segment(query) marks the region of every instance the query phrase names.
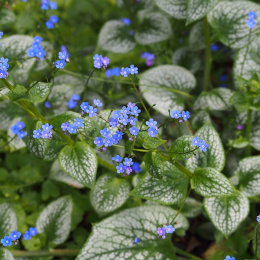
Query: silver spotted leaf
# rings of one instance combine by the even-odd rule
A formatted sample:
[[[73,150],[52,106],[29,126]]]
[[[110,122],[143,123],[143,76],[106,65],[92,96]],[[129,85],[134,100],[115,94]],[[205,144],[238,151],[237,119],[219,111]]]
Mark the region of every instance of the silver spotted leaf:
[[[70,232],[71,222],[72,202],[70,196],[64,196],[50,203],[41,213],[36,222],[36,227],[39,234],[43,233],[47,236],[47,241],[52,244],[58,245],[65,242]]]
[[[208,145],[207,151],[206,152],[200,151],[197,153],[192,157],[187,159],[186,163],[186,167],[190,170],[193,171],[198,168],[202,168],[209,167],[214,168],[220,171],[224,168],[225,162],[225,154],[223,146],[220,138],[219,135],[215,129],[210,123],[207,123],[197,131],[195,135],[199,137],[199,139],[205,141]]]
[[[238,166],[235,172],[239,179],[239,182],[243,192],[247,197],[256,196],[260,194],[260,156],[252,156],[243,159],[239,162]]]
[[[207,167],[209,168],[200,168],[195,170],[192,176],[191,181],[191,187],[199,194],[205,197],[220,196],[228,196],[234,194],[235,190],[229,179],[225,177],[225,176],[215,169],[211,168]]]
[[[191,50],[195,51],[204,49],[206,45],[205,44],[205,38],[204,25],[202,21],[195,23],[191,29],[189,35],[189,46],[190,50]]]
[[[225,197],[212,197],[204,199],[204,205],[207,212],[212,222],[216,228],[222,232],[225,236],[229,236],[231,234],[237,229],[240,224],[247,216],[249,212],[249,201],[243,193],[237,193],[237,195]]]
[[[58,158],[60,166],[63,170],[73,178],[86,187],[93,188],[95,183],[95,179],[98,165],[96,155],[92,147],[82,142],[77,142],[72,146],[66,145],[60,153]]]
[[[194,88],[196,84],[196,80],[194,76],[186,69],[176,65],[161,65],[148,70],[140,75],[140,91],[144,93],[143,95],[149,105],[157,104],[154,108],[167,117],[169,115],[168,111],[169,109],[174,110],[184,110],[184,97]]]
[[[169,205],[173,204],[178,203],[184,199],[187,192],[188,184],[189,184],[189,180],[185,174],[178,170],[175,166],[168,162],[165,162],[165,169],[164,167],[165,172],[163,177],[161,180],[157,178],[152,177],[148,172],[138,183],[136,187],[131,191],[130,195],[153,201],[164,204],[169,204]]]
[[[210,122],[211,122],[211,119],[208,112],[206,111],[199,111],[198,113],[194,115],[191,121],[192,123],[193,129],[197,130],[198,129],[204,125],[205,123]]]
[[[0,235],[1,239],[5,236],[9,236],[10,233],[18,229],[18,224],[16,214],[11,204],[7,203],[3,203],[1,204],[0,205]]]
[[[253,111],[252,120],[253,123],[252,124],[250,136],[250,142],[251,146],[255,148],[255,149],[259,151],[260,149],[260,112],[258,111]]]
[[[148,171],[150,175],[156,178],[161,179],[163,176],[164,175],[165,161],[164,157],[159,153],[153,152],[147,152],[143,158],[144,161]]]
[[[135,38],[137,42],[138,43],[142,45],[146,45],[166,40],[170,37],[171,33],[171,25],[167,17],[166,17],[160,13],[148,13],[150,14],[146,15],[135,34]]]
[[[27,94],[30,101],[34,103],[40,103],[45,101],[50,93],[50,91],[51,87],[49,83],[41,82],[36,83],[36,85],[33,81],[32,85],[35,85],[30,89],[28,90],[28,94]]]
[[[257,15],[256,19],[257,23],[255,27],[252,31],[250,37],[250,41],[254,40],[256,33],[260,27],[260,5],[249,1],[222,1],[209,13],[208,18],[210,24],[213,28],[219,39],[222,43],[230,47],[235,48],[240,48],[246,45],[249,37],[250,29],[247,25],[246,21],[249,17],[248,16],[249,11],[254,11]]]
[[[171,235],[167,235],[166,240],[158,239],[157,228],[164,223],[167,223],[167,219],[175,216],[178,212],[168,207],[157,205],[148,205],[139,207],[128,209],[112,216],[93,226],[92,233],[77,258],[77,260],[86,260],[90,259],[95,260],[115,260],[113,259],[124,260],[146,259],[155,260],[176,260],[173,247],[171,247],[170,239]],[[177,223],[174,228],[178,229],[180,228],[187,230],[189,224],[186,218],[181,214],[179,214],[176,219]],[[134,240],[137,236],[141,241],[135,245]]]
[[[156,5],[164,11],[173,17],[177,19],[186,19],[187,7],[187,0],[155,0]]]
[[[106,22],[102,28],[99,34],[98,43],[98,45],[101,49],[109,51],[116,53],[126,53],[130,51],[135,48],[136,44],[134,40],[133,36],[130,35],[130,31],[131,31],[130,27],[125,24],[121,21],[116,20],[113,20]]]
[[[104,174],[98,179],[94,189],[92,192],[91,201],[92,204],[97,213],[101,214],[105,214],[111,212],[112,212],[122,206],[126,201],[129,196],[130,186],[127,180],[116,178],[114,177],[110,174]]]
[[[0,260],[15,260],[14,256],[12,254],[9,250],[5,248],[1,248],[0,253]],[[3,254],[2,252],[1,250],[3,250]]]

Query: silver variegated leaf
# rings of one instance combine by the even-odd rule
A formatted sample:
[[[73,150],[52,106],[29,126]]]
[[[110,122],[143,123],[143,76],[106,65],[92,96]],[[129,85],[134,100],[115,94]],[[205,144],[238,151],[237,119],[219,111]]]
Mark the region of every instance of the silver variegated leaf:
[[[205,48],[205,37],[204,26],[203,22],[197,22],[191,29],[189,35],[189,48],[194,51],[200,50]]]

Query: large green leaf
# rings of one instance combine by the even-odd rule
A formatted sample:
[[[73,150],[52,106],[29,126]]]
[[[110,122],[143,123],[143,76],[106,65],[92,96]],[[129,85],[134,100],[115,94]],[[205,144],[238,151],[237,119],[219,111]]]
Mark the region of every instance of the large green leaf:
[[[139,27],[135,34],[135,38],[138,43],[144,45],[150,44],[166,40],[170,37],[171,33],[171,26],[169,20],[165,16],[160,13],[149,13],[142,22]]]
[[[184,98],[186,93],[191,91],[196,85],[196,80],[194,76],[187,70],[179,66],[175,65],[161,65],[148,70],[140,75],[140,90],[144,93],[143,95],[147,102],[151,105],[156,104],[154,108],[167,117],[169,109],[177,110],[175,109],[184,110]],[[183,92],[181,95],[179,91]]]
[[[239,178],[239,182],[245,195],[249,197],[252,196],[256,196],[260,194],[260,156],[251,156],[253,157],[248,157],[243,159],[240,161],[236,170],[236,174]]]
[[[173,17],[177,19],[186,19],[187,5],[187,0],[155,0],[157,6],[167,13]]]
[[[82,184],[87,187],[93,188],[94,186],[97,169],[98,164],[96,155],[93,149],[88,145],[82,142],[77,142],[72,146],[67,145],[63,149],[59,155],[59,163],[62,169],[68,174],[76,180]]]
[[[205,152],[200,151],[192,157],[187,159],[186,164],[187,168],[193,171],[197,168],[202,168],[209,167],[214,168],[220,171],[224,168],[225,162],[225,154],[221,140],[218,134],[214,128],[210,123],[207,123],[196,132],[195,136],[199,136],[199,139],[204,140],[208,145],[207,151]]]
[[[163,177],[161,180],[157,178],[152,177],[150,174],[146,173],[142,180],[138,182],[138,183],[134,190],[131,191],[130,195],[135,196],[154,201],[165,204],[174,204],[179,202],[183,200],[187,192],[187,189],[189,182],[186,175],[177,169],[175,166],[168,162],[165,162],[165,169],[164,167],[165,172]]]
[[[161,179],[163,177],[164,173],[165,161],[162,155],[158,153],[154,152],[149,152],[147,153],[146,153],[143,159],[145,163],[149,173],[153,177]]]
[[[0,237],[2,238],[5,236],[9,236],[10,233],[16,230],[17,230],[18,226],[17,218],[14,210],[12,206],[8,203],[2,203],[4,204],[0,204]]]
[[[99,223],[93,226],[93,231],[76,260],[101,259],[111,260],[118,259],[130,260],[135,259],[147,259],[156,260],[160,259],[169,260],[176,260],[173,249],[170,242],[171,235],[168,233],[166,240],[158,239],[157,228],[163,224],[167,224],[167,218],[174,217],[177,211],[164,206],[154,205],[149,205],[135,208],[127,209],[106,219]],[[180,213],[175,220],[178,222],[175,226],[176,229],[182,228],[186,230],[189,224],[186,218]],[[137,244],[134,243],[135,236],[139,238],[140,242]]]
[[[192,176],[191,181],[191,185],[194,190],[199,194],[206,197],[219,196],[228,196],[234,194],[235,190],[229,179],[225,177],[225,176],[215,169],[211,168],[207,167],[209,168],[200,168],[195,170],[193,175]]]
[[[98,45],[101,49],[117,53],[126,53],[130,51],[135,48],[136,44],[133,37],[130,34],[131,29],[125,24],[121,21],[116,20],[112,20],[107,22],[106,22],[102,28],[99,34]]]
[[[222,0],[188,0],[187,9],[187,20],[186,24],[189,24],[204,17],[209,12]]]
[[[126,201],[129,195],[128,195],[130,190],[130,186],[127,180],[116,178],[114,177],[110,174],[104,174],[98,179],[96,184],[94,190],[92,191],[91,202],[95,210],[100,214],[112,212],[122,206]]]
[[[260,29],[260,5],[253,3],[249,1],[222,1],[209,13],[208,18],[210,25],[214,28],[215,32],[218,36],[219,40],[226,45],[230,47],[236,48],[240,48],[244,46],[248,43],[248,39],[250,31],[249,27],[247,25],[246,21],[249,17],[248,16],[249,11],[254,11],[257,15],[257,24],[251,33],[250,37],[251,41],[255,38],[256,31]]]
[[[28,94],[28,98],[29,98],[31,102],[36,103],[40,103],[45,101],[48,96],[50,92],[50,89],[51,87],[49,83],[39,82],[31,88],[29,89]],[[32,83],[32,85],[34,84],[36,83]]]
[[[215,226],[218,229],[225,235],[227,236],[234,232],[238,227],[241,222],[246,218],[249,212],[249,202],[245,195],[241,193],[241,194],[238,193],[237,195],[225,197],[213,197],[204,199],[204,205],[207,212],[212,222]]]
[[[194,51],[200,50],[205,48],[205,38],[204,25],[202,21],[195,23],[193,27],[191,29],[189,35],[189,48]]]
[[[64,242],[67,238],[70,232],[71,221],[72,203],[70,196],[66,196],[58,199],[50,203],[41,213],[37,220],[36,227],[39,234],[43,233],[46,235],[48,243],[58,245]]]

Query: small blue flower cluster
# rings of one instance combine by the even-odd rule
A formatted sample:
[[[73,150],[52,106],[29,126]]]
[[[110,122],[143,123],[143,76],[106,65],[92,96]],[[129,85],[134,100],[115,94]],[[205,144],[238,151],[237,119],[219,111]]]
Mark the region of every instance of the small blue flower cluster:
[[[80,96],[76,94],[73,94],[71,98],[68,103],[69,110],[70,109],[72,109],[76,107],[77,103],[77,101],[81,100],[80,99]]]
[[[71,134],[75,134],[76,133],[78,128],[80,128],[84,127],[83,119],[76,118],[73,124],[69,124],[68,122],[62,123],[61,128],[64,132],[64,134],[68,134],[67,133],[66,131],[67,131]]]
[[[3,34],[4,33],[0,31],[0,40],[2,38]]]
[[[148,120],[150,121],[146,121],[146,125],[149,127],[148,130],[148,135],[152,137],[156,137],[154,136],[157,135],[158,131],[157,131],[158,129],[156,125],[157,125],[157,121],[154,121],[151,117],[151,119]]]
[[[27,134],[28,133],[22,130],[23,128],[24,130],[25,124],[21,121],[17,122],[13,127],[12,125],[10,128],[12,134],[17,134],[17,136],[21,139],[23,139]]]
[[[257,218],[258,223],[260,224],[260,215],[258,215]]]
[[[4,78],[4,79],[8,76],[8,72],[7,71],[9,67],[8,60],[8,58],[1,57],[0,60],[0,78]]]
[[[110,62],[109,58],[107,57],[102,57],[102,55],[95,54],[93,57],[94,63],[94,67],[98,69],[100,69],[102,67],[105,69]]]
[[[61,60],[58,60],[53,63],[56,68],[63,69],[66,65],[67,62],[71,62],[69,60],[68,52],[66,51],[61,51],[63,52],[59,52],[59,59]]]
[[[148,66],[152,66],[154,62],[155,57],[156,56],[152,53],[145,52],[141,54],[141,58],[146,59],[146,65]]]
[[[175,230],[176,229],[171,226],[173,225],[165,225],[165,226],[161,228],[159,227],[157,230],[158,236],[159,234],[158,238],[165,239],[165,234],[168,233],[173,233]]]
[[[119,76],[120,74],[120,68],[118,67],[113,68],[112,70],[108,69],[106,70],[105,74],[107,78],[111,77],[112,76]]]
[[[48,124],[47,122],[45,125],[42,125],[42,129],[44,130],[38,129],[33,131],[33,138],[41,139],[40,138],[46,139],[50,139],[52,138],[52,134],[51,130],[53,127],[53,126]]]
[[[133,74],[138,74],[138,68],[136,67],[133,66],[135,65],[130,65],[130,68],[126,67],[127,68],[122,67],[120,73],[122,76],[127,77],[128,77],[129,74],[135,75]]]
[[[68,56],[69,58],[70,56],[70,55],[67,49],[63,44],[61,47],[61,52],[66,52]]]
[[[51,18],[45,23],[47,28],[49,29],[53,29],[55,24],[59,21],[59,18],[55,15],[49,17]]]
[[[82,115],[84,115],[84,113],[88,113],[89,117],[93,117],[97,116],[97,108],[93,108],[95,107],[89,105],[88,102],[83,102],[80,107],[81,107],[82,111],[81,112]],[[104,105],[100,102],[100,100],[98,99],[94,99],[93,102],[96,107],[100,107]]]
[[[27,55],[30,57],[36,57],[42,60],[45,56],[45,52],[41,45],[42,39],[41,37],[37,36],[35,37],[34,38],[34,42],[32,44],[31,48],[27,51]]]
[[[14,232],[10,233],[9,237],[5,235],[3,239],[1,239],[1,243],[6,247],[6,246],[10,246],[12,245],[12,241],[15,241],[15,245],[16,245],[18,240],[21,236],[21,233],[16,231],[12,231]],[[35,236],[37,233],[37,229],[35,228],[30,227],[28,232],[27,230],[23,236],[24,240],[28,240],[31,239],[31,236]]]
[[[199,139],[197,135],[196,137],[191,139],[191,143],[192,141],[191,145],[194,146],[200,147],[199,148],[200,150],[204,152],[206,152],[208,147],[208,143],[207,145],[206,142]]]
[[[248,27],[252,29],[256,26],[257,22],[255,20],[257,16],[257,14],[255,12],[251,11],[248,13],[249,19],[246,20],[247,24]]]
[[[171,111],[171,117],[177,119],[181,117],[182,117],[184,121],[187,121],[188,118],[190,118],[190,114],[187,110],[186,112],[184,111],[180,113],[180,111],[178,110],[174,111]],[[179,122],[181,123],[183,122],[180,118]]]
[[[229,255],[227,256],[226,257],[224,260],[235,260],[235,257],[230,257]]]
[[[56,2],[52,2],[50,1],[49,3],[49,0],[42,0],[41,9],[46,10],[48,10],[49,5],[51,9],[57,9],[57,3]]]
[[[128,18],[120,18],[122,19],[118,19],[124,23],[124,24],[129,25],[131,24],[131,20]]]
[[[131,166],[133,165],[132,158],[125,157],[123,163],[120,162],[123,160],[123,157],[121,157],[118,155],[114,156],[116,157],[112,157],[112,160],[118,163],[118,166],[116,166],[117,173],[123,173],[124,177],[125,176],[125,172],[128,176],[132,171],[132,170]]]

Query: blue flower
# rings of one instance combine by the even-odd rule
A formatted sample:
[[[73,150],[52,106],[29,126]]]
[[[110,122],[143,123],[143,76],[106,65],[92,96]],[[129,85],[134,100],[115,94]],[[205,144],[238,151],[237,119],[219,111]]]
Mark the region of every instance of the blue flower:
[[[116,157],[112,157],[112,160],[117,162],[121,162],[123,158],[118,155],[114,156]]]
[[[49,2],[50,8],[53,9],[57,9],[57,3],[55,2]]]
[[[39,43],[42,42],[42,38],[40,36],[36,36],[33,38],[35,43]]]
[[[35,138],[40,139],[42,135],[42,133],[40,129],[36,130],[34,130],[33,133],[33,138]]]
[[[112,137],[113,140],[113,144],[117,144],[119,141],[120,140],[116,134],[113,134]]]
[[[30,227],[29,230],[29,232],[31,236],[35,236],[37,233],[37,229],[35,228]]]
[[[84,127],[83,120],[83,119],[76,118],[74,124],[77,128]]]
[[[104,140],[104,144],[106,147],[111,146],[112,146],[114,142],[113,143],[113,138],[109,136],[107,136]]]
[[[79,101],[80,99],[80,95],[74,94],[73,94],[71,98],[71,99],[75,101]]]
[[[59,59],[60,59],[63,60],[61,59],[66,60],[68,57],[68,53],[65,51],[61,52],[59,52]]]
[[[18,139],[23,139],[27,134],[27,132],[23,131],[21,131],[17,133],[17,136],[20,138]]]
[[[114,135],[116,135],[119,141],[120,140],[121,140],[123,135],[124,134],[120,131],[116,131]]]
[[[130,114],[130,108],[125,106],[124,105],[120,111],[120,113],[126,115]]]
[[[93,106],[89,106],[87,110],[87,112],[89,115],[89,117],[93,117],[91,116],[95,117],[97,114],[96,115],[97,109],[92,107]]]
[[[89,107],[88,102],[83,102],[80,106],[83,111],[87,113],[87,111]]]
[[[71,98],[68,102],[68,108],[71,109],[75,108],[77,104],[78,103],[73,100]]]
[[[29,231],[26,231],[24,235],[23,236],[24,240],[30,240],[31,239],[31,235]]]
[[[139,131],[139,129],[137,127],[133,126],[133,127],[129,129],[129,130],[132,135],[137,136]]]
[[[208,147],[208,143],[207,145],[205,141],[201,141],[199,145],[200,145],[199,148],[201,151],[206,152]]]
[[[258,223],[260,224],[260,215],[258,215],[257,218]]]
[[[157,123],[158,122],[153,120],[155,119],[150,118],[149,121],[146,121],[146,125],[149,127],[156,127]]]
[[[2,38],[3,34],[4,33],[0,31],[0,40]]]
[[[108,69],[105,71],[106,78],[107,77],[108,78],[112,76],[113,75],[112,70]]]
[[[69,133],[74,134],[75,134],[77,130],[77,126],[73,125],[74,124],[69,124],[69,125],[67,129]]]
[[[112,75],[117,76],[121,75],[120,74],[120,68],[118,67],[116,67],[112,69]]]
[[[104,137],[106,137],[110,135],[112,133],[106,128],[102,129],[104,130],[100,130],[100,134]]]
[[[15,125],[10,127],[11,133],[13,134],[17,134],[19,131],[20,130],[16,124]]]
[[[49,102],[47,101],[46,100],[44,104],[46,108],[50,108],[51,106]]]
[[[186,121],[189,117],[190,119],[190,115],[188,111],[185,112],[184,110],[181,115],[184,121]]]
[[[14,241],[19,239],[21,237],[21,233],[16,231],[12,231],[14,232],[10,233],[9,237]]]
[[[122,67],[124,68],[121,68],[120,74],[125,77],[129,77],[128,76],[130,72],[129,68],[125,67],[127,68]]]
[[[101,68],[103,64],[101,60],[95,60],[94,63],[94,67],[98,69],[100,69]]]
[[[131,24],[131,20],[128,18],[121,18],[120,21],[121,21],[127,25],[130,25]]]
[[[0,78],[4,78],[4,80],[7,76],[7,72],[3,70],[0,70]]]
[[[218,51],[219,47],[218,44],[212,44],[211,47],[211,51],[214,52]]]
[[[18,121],[16,124],[19,130],[22,130],[25,126],[25,125],[22,121]]]
[[[134,126],[135,124],[136,126],[137,119],[135,117],[131,116],[128,120],[129,123]]]
[[[126,166],[125,170],[128,175],[132,172],[132,168],[130,166]]]
[[[43,131],[49,132],[53,127],[53,126],[48,124],[47,122],[44,126],[43,124],[42,127]]]
[[[226,74],[224,74],[220,76],[220,81],[226,81],[228,79],[228,75]]]
[[[52,133],[47,131],[43,131],[41,132],[42,134],[42,138],[47,139],[48,139],[52,137]]]
[[[56,24],[59,20],[59,18],[55,15],[51,16],[50,17],[50,21],[54,24]]]
[[[102,57],[101,59],[103,66],[103,68],[106,68],[110,61],[108,57]]]
[[[98,147],[103,145],[103,141],[102,137],[95,137],[94,142],[94,144]]]
[[[248,13],[249,18],[251,19],[255,19],[257,16],[257,14],[255,12],[251,11]]]
[[[152,127],[148,129],[148,135],[152,137],[155,137],[156,136],[158,132],[155,127]]]
[[[112,114],[112,118],[114,118],[119,119],[121,115],[120,111],[121,112],[120,110],[115,110],[117,111],[113,111]]]
[[[70,123],[66,122],[61,124],[61,128],[63,131],[67,131],[67,130],[69,126],[69,124]]]
[[[119,125],[117,124],[119,124],[117,119],[115,118],[111,118],[109,122],[109,125],[114,128],[115,127]]]
[[[133,106],[135,107],[131,107],[131,114],[137,116],[138,116],[141,111],[137,106]]]
[[[133,171],[137,172],[135,173],[140,173],[141,171],[141,167],[139,163],[138,162],[134,162],[132,166]]]
[[[136,67],[133,66],[135,65],[130,65],[130,67],[129,71],[132,75],[137,74],[138,74],[138,68]]]
[[[94,61],[99,60],[101,61],[102,57],[102,55],[95,54],[93,57],[93,59]]]
[[[3,240],[2,238],[1,241],[2,245],[3,243],[3,246],[11,246],[12,244],[12,239],[7,236],[4,236]]]
[[[247,26],[252,29],[256,26],[257,22],[256,21],[251,19],[247,19],[246,22],[247,22]]]
[[[62,69],[66,66],[66,62],[63,58],[62,60],[58,60],[54,62],[55,67],[58,68]]]
[[[95,106],[100,107],[104,105],[99,101],[101,100],[98,99],[94,99],[93,102]]]
[[[48,4],[42,4],[41,7],[42,10],[48,10]]]
[[[178,110],[174,111],[171,111],[171,117],[177,119],[181,117],[180,111]]]
[[[192,143],[190,144],[193,146],[198,146],[199,148],[201,141],[198,137],[197,135],[196,137],[191,139]]]
[[[223,260],[235,260],[235,257],[225,256],[227,257]]]
[[[127,158],[127,156],[124,160],[123,164],[126,166],[130,166],[133,165],[132,158]]]
[[[117,173],[124,173],[124,172],[126,168],[126,166],[125,166],[121,163],[117,166],[116,167]]]
[[[45,24],[48,29],[53,29],[54,27],[53,23],[51,21],[47,21]]]
[[[139,238],[136,237],[134,240],[135,245],[136,244],[139,243],[140,239],[139,241]]]
[[[166,225],[164,226],[165,228],[166,233],[173,233],[175,230],[176,229],[171,226],[173,225]]]
[[[127,124],[129,121],[127,115],[124,115],[124,114],[119,117],[119,122],[123,124],[123,125],[127,125]]]

